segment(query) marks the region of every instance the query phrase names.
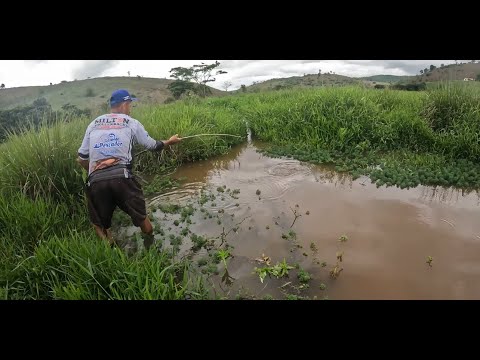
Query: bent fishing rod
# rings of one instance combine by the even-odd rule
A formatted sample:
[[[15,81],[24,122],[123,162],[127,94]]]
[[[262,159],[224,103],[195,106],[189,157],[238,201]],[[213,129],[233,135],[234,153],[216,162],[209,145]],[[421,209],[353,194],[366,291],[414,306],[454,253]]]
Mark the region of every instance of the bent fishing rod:
[[[227,134],[196,134],[198,135],[194,135],[182,137],[180,138],[182,141],[186,139],[198,137],[209,136],[228,136],[233,137],[242,138],[242,136]],[[146,149],[141,151],[135,156],[138,156],[143,153],[149,151],[149,149]]]

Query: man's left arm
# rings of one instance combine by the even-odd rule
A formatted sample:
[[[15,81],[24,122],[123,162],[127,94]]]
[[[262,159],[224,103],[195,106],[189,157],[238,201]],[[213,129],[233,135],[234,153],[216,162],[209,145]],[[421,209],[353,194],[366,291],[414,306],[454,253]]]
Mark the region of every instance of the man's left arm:
[[[86,133],[82,142],[82,144],[78,151],[78,156],[77,161],[88,173],[89,169],[89,152],[90,128],[87,128]]]
[[[84,160],[79,157],[78,159],[77,157],[77,163],[79,163],[88,173],[89,169],[89,160]]]

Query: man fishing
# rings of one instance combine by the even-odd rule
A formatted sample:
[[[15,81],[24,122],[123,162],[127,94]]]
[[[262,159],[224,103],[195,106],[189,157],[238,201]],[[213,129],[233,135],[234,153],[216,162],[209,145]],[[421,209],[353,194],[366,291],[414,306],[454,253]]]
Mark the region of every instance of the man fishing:
[[[145,243],[153,244],[153,228],[147,215],[145,199],[141,186],[132,173],[132,148],[135,143],[139,143],[151,151],[159,151],[182,140],[177,134],[164,141],[157,141],[151,138],[141,123],[130,116],[132,102],[138,100],[131,97],[128,91],[124,89],[120,89],[113,92],[110,99],[111,112],[98,117],[88,125],[82,144],[78,151],[78,162],[89,174],[85,185],[89,217],[99,237],[108,241],[111,246],[115,244],[110,230],[113,213],[117,206],[131,217],[133,224],[141,229],[145,236]]]

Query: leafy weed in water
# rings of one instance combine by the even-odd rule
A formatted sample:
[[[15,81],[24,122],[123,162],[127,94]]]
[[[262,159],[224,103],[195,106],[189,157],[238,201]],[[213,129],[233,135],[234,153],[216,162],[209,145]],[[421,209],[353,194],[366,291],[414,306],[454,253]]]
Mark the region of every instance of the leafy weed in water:
[[[198,259],[197,263],[199,267],[205,266],[208,262],[208,259],[206,258],[202,258]]]
[[[330,276],[334,279],[336,279],[340,274],[342,270],[343,272],[343,268],[340,267],[338,263],[330,270]]]
[[[183,242],[183,240],[181,236],[177,236],[175,237],[174,235],[174,239],[170,238],[170,244],[173,246],[181,246]]]
[[[181,207],[179,205],[175,204],[161,204],[160,203],[159,208],[163,213],[175,214],[179,212]]]
[[[300,283],[308,283],[311,279],[312,281],[312,275],[305,270],[304,269],[300,269],[297,275],[298,279],[299,279]]]
[[[432,267],[433,259],[431,256],[428,256],[426,262],[430,267]]]
[[[295,268],[287,263],[285,259],[281,262],[277,262],[277,264],[273,266],[266,267],[260,268],[255,267],[254,269],[254,273],[258,274],[259,278],[262,283],[267,275],[269,276],[273,276],[277,278],[286,277],[288,277],[289,271],[290,270]]]
[[[204,237],[193,234],[191,235],[191,240],[193,244],[192,249],[194,251],[198,251],[208,243],[208,240]]]

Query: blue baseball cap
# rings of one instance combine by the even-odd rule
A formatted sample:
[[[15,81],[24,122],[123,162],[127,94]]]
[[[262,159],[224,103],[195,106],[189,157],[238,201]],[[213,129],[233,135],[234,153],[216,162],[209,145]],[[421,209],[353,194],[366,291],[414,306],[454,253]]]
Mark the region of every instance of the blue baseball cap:
[[[131,96],[127,90],[123,89],[118,89],[113,92],[110,99],[110,106],[113,106],[121,103],[127,101],[136,101],[139,99],[135,98],[131,97]]]

